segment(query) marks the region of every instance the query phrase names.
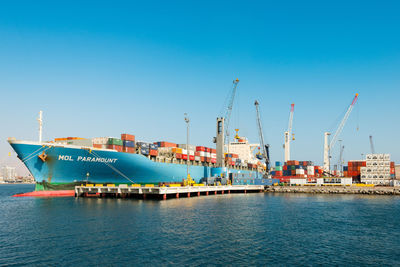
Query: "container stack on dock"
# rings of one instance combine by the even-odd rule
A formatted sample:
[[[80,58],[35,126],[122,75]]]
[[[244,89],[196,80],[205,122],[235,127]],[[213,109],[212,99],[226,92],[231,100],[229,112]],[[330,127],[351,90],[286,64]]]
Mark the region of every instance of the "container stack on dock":
[[[366,165],[362,167],[360,171],[361,177],[361,183],[380,185],[390,185],[391,180],[395,179],[395,163],[390,161],[390,154],[366,154]]]
[[[355,182],[360,182],[361,169],[366,166],[366,161],[362,160],[350,160],[352,161],[348,161],[348,166],[344,166],[343,169],[343,176],[346,177],[352,177],[354,183]]]
[[[309,178],[322,177],[323,173],[322,167],[318,166],[314,166],[313,162],[309,161],[300,161],[292,160],[285,162],[283,165],[280,161],[275,162],[275,166],[273,171],[271,173],[273,178],[279,178],[283,182],[289,182],[290,178],[296,177],[299,178]]]

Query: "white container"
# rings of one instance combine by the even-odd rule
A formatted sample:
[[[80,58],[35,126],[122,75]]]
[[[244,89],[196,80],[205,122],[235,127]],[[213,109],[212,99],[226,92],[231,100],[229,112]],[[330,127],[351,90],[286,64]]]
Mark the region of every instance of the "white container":
[[[366,173],[368,168],[366,167],[360,167],[360,172],[362,173]]]
[[[367,162],[368,160],[372,160],[373,159],[373,155],[371,154],[367,154],[366,157]]]
[[[385,161],[379,161],[378,164],[378,166],[382,167],[385,166]]]
[[[371,174],[367,174],[367,179],[373,179],[373,175]]]
[[[390,161],[390,154],[384,154],[384,160],[386,161]]]
[[[193,150],[189,150],[189,154],[190,156],[194,156],[194,152],[195,153]]]
[[[212,153],[211,154],[211,158],[216,159],[216,154]]]
[[[373,161],[367,161],[366,164],[367,167],[372,167],[373,165]]]
[[[200,156],[195,156],[195,161],[200,161]]]
[[[205,157],[205,152],[204,151],[200,151],[200,155],[201,157]]]
[[[378,160],[378,154],[372,154],[372,160]]]
[[[209,152],[205,152],[205,157],[211,157],[211,153]]]
[[[296,174],[297,174],[301,175],[305,173],[304,170],[305,169],[296,169]]]
[[[378,160],[384,160],[384,154],[378,154]]]
[[[390,161],[385,161],[384,164],[385,167],[390,167]]]
[[[187,150],[186,149],[182,149],[182,154],[187,155]]]

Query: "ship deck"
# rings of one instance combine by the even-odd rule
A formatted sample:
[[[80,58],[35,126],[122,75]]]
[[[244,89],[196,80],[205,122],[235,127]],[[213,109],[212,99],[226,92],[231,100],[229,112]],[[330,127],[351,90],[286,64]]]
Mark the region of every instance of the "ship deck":
[[[135,186],[121,185],[117,186],[113,185],[99,186],[92,186],[83,185],[75,187],[75,197],[103,197],[126,198],[156,199],[161,199],[165,200],[168,198],[191,197],[193,196],[225,194],[238,193],[243,193],[264,192],[264,185],[231,185],[209,186],[180,186],[168,187],[164,186],[160,187],[146,186]]]

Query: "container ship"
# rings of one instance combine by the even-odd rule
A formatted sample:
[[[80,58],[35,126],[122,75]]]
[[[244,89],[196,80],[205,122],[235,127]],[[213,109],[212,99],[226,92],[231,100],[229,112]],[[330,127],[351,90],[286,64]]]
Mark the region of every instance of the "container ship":
[[[36,181],[36,190],[60,190],[73,189],[75,185],[84,183],[143,184],[180,183],[189,176],[194,183],[220,184],[267,184],[272,182],[267,176],[267,165],[255,156],[254,152],[259,144],[250,144],[246,138],[236,136],[234,141],[225,144],[223,131],[220,124],[225,121],[221,117],[217,122],[216,149],[203,146],[196,146],[185,144],[177,144],[165,141],[151,142],[136,141],[135,135],[127,134],[121,134],[120,138],[103,137],[88,139],[74,137],[58,138],[49,142],[41,142],[41,136],[38,142],[16,140],[10,137],[8,141],[17,154],[18,158],[23,162]]]

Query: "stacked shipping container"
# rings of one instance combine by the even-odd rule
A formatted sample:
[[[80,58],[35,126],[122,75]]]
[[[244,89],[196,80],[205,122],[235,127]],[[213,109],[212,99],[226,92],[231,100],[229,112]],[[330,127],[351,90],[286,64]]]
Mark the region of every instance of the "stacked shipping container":
[[[361,175],[361,182],[368,184],[385,185],[389,185],[391,180],[395,179],[395,163],[390,161],[390,154],[367,154],[366,157],[366,166],[363,166],[360,171]]]

